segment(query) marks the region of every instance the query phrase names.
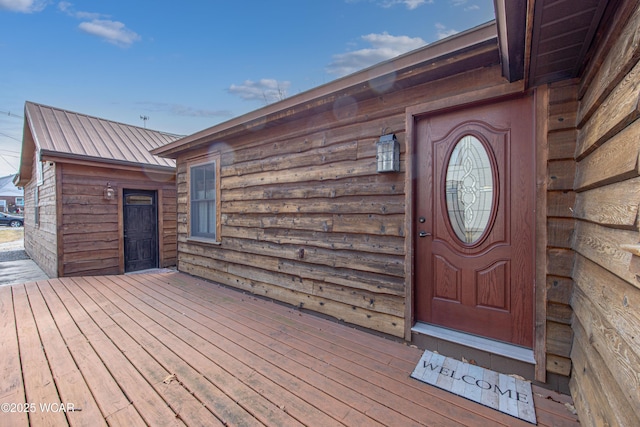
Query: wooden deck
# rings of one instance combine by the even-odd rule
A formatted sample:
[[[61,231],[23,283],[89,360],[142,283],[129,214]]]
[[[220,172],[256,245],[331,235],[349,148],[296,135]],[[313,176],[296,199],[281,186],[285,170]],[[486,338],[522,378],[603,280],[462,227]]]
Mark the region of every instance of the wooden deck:
[[[475,425],[532,426],[527,423],[409,378],[423,351],[396,342],[179,273],[80,278],[64,278],[19,285],[0,287],[0,388],[0,425],[96,426],[101,425],[145,426],[185,425],[352,426]],[[563,404],[567,398],[534,386],[537,419],[541,426],[574,426],[579,424]]]

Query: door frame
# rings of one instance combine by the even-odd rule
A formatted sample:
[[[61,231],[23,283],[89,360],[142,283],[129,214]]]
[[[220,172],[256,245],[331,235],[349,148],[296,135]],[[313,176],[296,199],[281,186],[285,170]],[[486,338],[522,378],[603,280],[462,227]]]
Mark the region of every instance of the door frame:
[[[411,342],[415,316],[415,257],[416,233],[415,220],[416,174],[417,168],[415,150],[417,142],[416,122],[420,119],[452,110],[459,110],[533,94],[533,119],[535,154],[535,181],[536,185],[534,233],[536,237],[534,255],[535,288],[534,303],[534,337],[533,350],[535,362],[535,379],[546,383],[546,248],[547,244],[546,211],[546,171],[548,156],[547,144],[548,90],[546,85],[527,92],[523,81],[513,83],[509,83],[436,100],[409,107],[405,111],[406,124],[405,155],[406,172],[405,177],[405,291],[405,339]]]
[[[119,234],[120,247],[119,254],[120,274],[127,273],[126,269],[125,248],[125,217],[124,213],[125,207],[125,198],[127,194],[138,192],[145,193],[153,193],[154,197],[155,217],[155,237],[156,243],[155,248],[156,268],[160,267],[163,263],[163,252],[161,248],[163,244],[162,240],[163,214],[161,209],[162,203],[162,191],[156,187],[144,186],[139,186],[134,188],[126,186],[123,188],[119,188],[118,195]]]

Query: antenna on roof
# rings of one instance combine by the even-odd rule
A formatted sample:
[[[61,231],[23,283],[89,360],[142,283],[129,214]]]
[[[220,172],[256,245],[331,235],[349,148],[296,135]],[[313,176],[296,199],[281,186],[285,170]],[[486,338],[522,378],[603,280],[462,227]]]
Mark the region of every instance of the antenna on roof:
[[[144,123],[144,128],[146,128],[146,121],[149,120],[149,117],[145,115],[141,115],[140,117],[141,121],[142,119]]]

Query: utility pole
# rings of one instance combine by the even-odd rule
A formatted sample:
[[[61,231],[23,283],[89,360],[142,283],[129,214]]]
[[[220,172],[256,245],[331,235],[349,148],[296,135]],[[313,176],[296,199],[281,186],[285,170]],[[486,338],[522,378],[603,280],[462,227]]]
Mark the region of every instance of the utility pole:
[[[142,119],[144,123],[144,127],[146,130],[146,123],[148,119],[149,121],[149,117],[145,115],[141,115],[140,117],[141,121]]]

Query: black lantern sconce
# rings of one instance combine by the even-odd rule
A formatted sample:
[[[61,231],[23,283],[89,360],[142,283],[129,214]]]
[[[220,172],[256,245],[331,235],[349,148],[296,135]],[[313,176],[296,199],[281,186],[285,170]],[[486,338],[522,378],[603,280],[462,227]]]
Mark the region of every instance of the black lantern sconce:
[[[112,187],[111,187],[110,183],[107,183],[107,185],[104,189],[103,192],[103,196],[105,200],[111,200],[115,199],[115,189]]]
[[[400,169],[400,150],[399,143],[395,135],[396,134],[388,134],[380,137],[377,143],[377,172],[381,173],[388,172],[398,172]]]

